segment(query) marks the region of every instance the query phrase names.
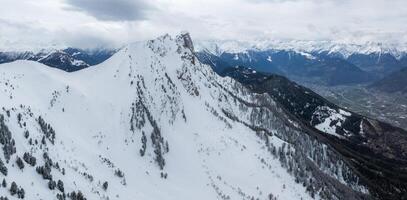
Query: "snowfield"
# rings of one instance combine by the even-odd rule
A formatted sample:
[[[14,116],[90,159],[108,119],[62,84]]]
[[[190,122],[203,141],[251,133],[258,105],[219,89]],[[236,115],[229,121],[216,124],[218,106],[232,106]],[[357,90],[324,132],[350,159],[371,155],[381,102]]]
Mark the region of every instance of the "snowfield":
[[[335,136],[340,138],[343,137],[343,136],[337,133],[337,127],[341,127],[341,126],[345,121],[347,116],[348,117],[352,115],[348,112],[341,109],[339,109],[339,111],[332,109],[327,106],[320,106],[322,107],[318,107],[316,111],[314,112],[313,117],[319,118],[319,120],[323,122],[315,125],[315,128],[321,131]],[[344,131],[346,135],[345,136],[349,136],[352,134],[348,132],[350,131],[345,130]]]

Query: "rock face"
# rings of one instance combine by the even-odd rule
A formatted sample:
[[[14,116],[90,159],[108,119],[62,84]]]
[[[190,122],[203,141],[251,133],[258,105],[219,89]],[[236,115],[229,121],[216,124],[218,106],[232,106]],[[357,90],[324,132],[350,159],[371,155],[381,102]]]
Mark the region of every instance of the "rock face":
[[[187,33],[174,37],[166,35],[153,40],[128,45],[101,64],[72,73],[54,69],[33,61],[19,61],[0,65],[0,103],[3,107],[0,111],[0,163],[1,177],[9,184],[13,183],[13,194],[6,188],[0,188],[0,195],[11,198],[23,195],[27,199],[219,199],[373,199],[379,195],[371,184],[350,161],[329,143],[305,127],[270,95],[257,93],[231,78],[218,76],[210,67],[199,62],[194,55],[192,41]],[[14,162],[22,157],[25,167],[21,168]]]

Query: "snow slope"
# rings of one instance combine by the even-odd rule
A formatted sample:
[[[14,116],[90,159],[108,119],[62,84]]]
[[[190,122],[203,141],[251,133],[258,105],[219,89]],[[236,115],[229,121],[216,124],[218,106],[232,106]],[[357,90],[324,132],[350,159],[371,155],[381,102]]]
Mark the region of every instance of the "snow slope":
[[[290,128],[280,123],[277,107],[274,113],[259,106],[266,101],[273,105],[272,101],[264,95],[254,95],[230,78],[221,78],[212,71],[210,67],[199,63],[192,53],[193,47],[188,34],[172,37],[168,35],[149,41],[128,45],[102,64],[72,73],[68,73],[31,61],[18,61],[0,65],[0,103],[1,107],[0,137],[7,138],[1,143],[0,158],[7,169],[7,175],[0,174],[0,182],[4,177],[8,188],[0,187],[0,196],[18,199],[8,191],[12,181],[25,190],[25,199],[58,199],[69,199],[67,194],[80,191],[88,199],[168,199],[270,199],[274,197],[281,199],[311,199],[311,194],[286,168],[286,161],[272,153],[276,148],[288,157],[297,153],[294,147],[286,142],[284,134]],[[359,193],[369,194],[365,187],[358,182],[345,182],[340,171],[335,173],[332,167],[316,164],[325,175],[336,179]],[[38,166],[50,167],[53,181],[62,180],[65,190],[49,189],[49,181],[35,171]],[[24,168],[20,170],[16,163],[17,157],[23,158],[25,151],[36,157],[36,166],[31,166],[24,160]],[[310,153],[305,159],[318,159]],[[346,165],[337,158],[338,166]],[[320,199],[319,193],[315,190],[315,198]],[[308,143],[317,149],[318,143]],[[15,150],[7,151],[7,144]],[[106,181],[109,187],[102,187]]]

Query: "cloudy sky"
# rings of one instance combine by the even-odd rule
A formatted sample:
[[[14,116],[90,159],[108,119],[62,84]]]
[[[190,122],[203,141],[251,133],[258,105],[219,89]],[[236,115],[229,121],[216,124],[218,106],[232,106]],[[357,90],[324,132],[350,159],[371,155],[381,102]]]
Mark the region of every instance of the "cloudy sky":
[[[355,41],[407,42],[407,0],[401,0],[0,0],[0,48],[22,48],[56,46],[72,46],[86,48],[91,48],[101,46],[119,46],[125,43],[153,38],[164,33],[176,34],[182,31],[189,31],[194,39],[230,39],[247,40],[270,39],[328,40]]]

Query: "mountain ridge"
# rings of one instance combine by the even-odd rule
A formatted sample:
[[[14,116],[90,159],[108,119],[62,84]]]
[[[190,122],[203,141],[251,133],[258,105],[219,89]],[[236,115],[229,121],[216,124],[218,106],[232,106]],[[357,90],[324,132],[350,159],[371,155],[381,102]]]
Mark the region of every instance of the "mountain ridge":
[[[0,52],[0,63],[6,63],[18,60],[31,60],[36,61],[42,63],[51,67],[57,68],[68,72],[77,71],[88,67],[94,65],[101,63],[114,54],[118,50],[99,49],[89,50],[85,50],[74,48],[67,48],[65,49],[43,49],[37,52],[31,51],[8,51]]]

